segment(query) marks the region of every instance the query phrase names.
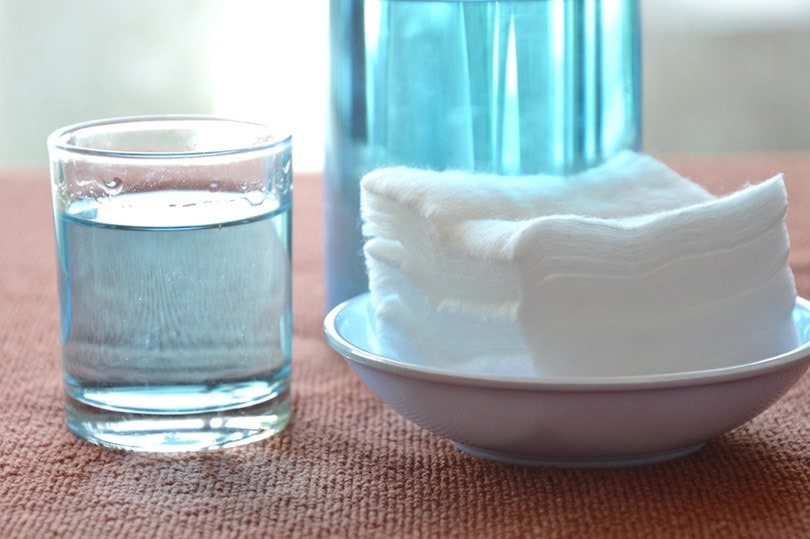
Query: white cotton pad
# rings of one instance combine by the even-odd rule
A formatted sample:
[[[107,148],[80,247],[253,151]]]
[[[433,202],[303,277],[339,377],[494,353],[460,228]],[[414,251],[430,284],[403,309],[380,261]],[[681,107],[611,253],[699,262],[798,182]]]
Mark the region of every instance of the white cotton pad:
[[[788,201],[781,176],[718,199],[648,156],[627,152],[592,170],[566,177],[536,176],[509,177],[453,171],[438,172],[406,168],[378,169],[361,181],[361,201],[367,266],[379,337],[393,355],[406,360],[472,372],[526,376],[597,376],[653,374],[726,366],[763,358],[792,349],[797,341],[791,314],[797,293],[787,261],[789,245],[784,219]]]

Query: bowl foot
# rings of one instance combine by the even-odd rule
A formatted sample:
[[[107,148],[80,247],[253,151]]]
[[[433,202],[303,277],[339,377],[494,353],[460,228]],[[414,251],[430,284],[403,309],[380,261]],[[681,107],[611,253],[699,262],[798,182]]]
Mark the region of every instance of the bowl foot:
[[[656,463],[679,458],[695,452],[707,445],[706,441],[669,451],[649,454],[624,457],[586,458],[575,458],[571,459],[551,457],[516,455],[487,450],[455,442],[452,442],[454,446],[464,452],[476,457],[513,465],[538,467],[575,468],[610,468],[632,466]]]

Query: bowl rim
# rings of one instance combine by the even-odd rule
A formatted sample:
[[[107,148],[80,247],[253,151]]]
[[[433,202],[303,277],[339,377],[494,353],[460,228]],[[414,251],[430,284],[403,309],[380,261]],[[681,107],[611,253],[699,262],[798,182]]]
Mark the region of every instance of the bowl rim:
[[[463,373],[444,368],[419,365],[388,357],[371,350],[367,350],[349,341],[338,329],[341,319],[357,309],[356,304],[370,303],[370,292],[365,292],[343,302],[331,309],[324,319],[324,334],[330,346],[350,363],[401,376],[434,382],[468,386],[539,391],[587,391],[642,390],[722,383],[760,376],[794,366],[810,366],[810,340],[782,354],[734,366],[672,373],[614,376],[529,378],[494,374],[490,375]],[[797,295],[795,308],[804,310],[810,318],[810,301]],[[360,312],[369,312],[366,308]]]

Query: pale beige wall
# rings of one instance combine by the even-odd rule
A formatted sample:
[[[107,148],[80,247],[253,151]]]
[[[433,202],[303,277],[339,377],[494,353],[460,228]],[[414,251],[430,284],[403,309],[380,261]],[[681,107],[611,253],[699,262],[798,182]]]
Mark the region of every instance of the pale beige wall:
[[[52,130],[66,124],[103,117],[135,114],[209,111],[212,101],[208,51],[204,46],[214,23],[214,3],[210,0],[75,0],[0,0],[0,164],[23,165],[46,162],[45,137]]]
[[[326,0],[0,0],[0,166],[37,166],[46,163],[45,136],[54,128],[78,121],[111,116],[154,113],[193,113],[254,114],[261,119],[292,118],[296,144],[296,168],[300,170],[320,168],[326,71]],[[644,32],[644,147],[654,153],[690,152],[810,151],[810,0],[641,0]],[[216,54],[238,38],[242,55],[224,59]],[[239,98],[238,84],[250,89]],[[274,102],[273,91],[284,90]]]
[[[642,0],[644,27],[644,143],[647,150],[654,152],[684,153],[810,151],[810,0]]]

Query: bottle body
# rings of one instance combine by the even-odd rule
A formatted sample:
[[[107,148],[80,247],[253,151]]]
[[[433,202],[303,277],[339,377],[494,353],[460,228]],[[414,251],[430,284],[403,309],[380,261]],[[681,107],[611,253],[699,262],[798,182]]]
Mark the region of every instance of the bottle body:
[[[401,165],[439,170],[456,169],[508,175],[573,173],[598,164],[625,149],[639,149],[641,132],[640,34],[638,0],[331,0],[330,25],[331,60],[329,117],[324,185],[327,290],[329,307],[367,290],[359,210],[359,180],[366,172],[384,166]]]

